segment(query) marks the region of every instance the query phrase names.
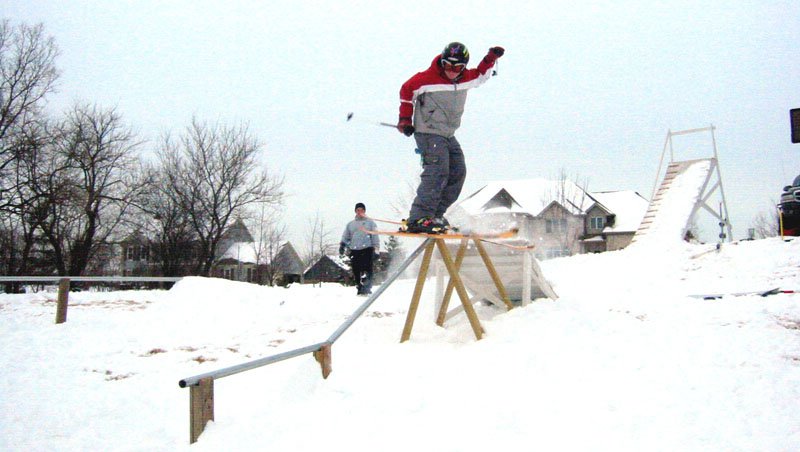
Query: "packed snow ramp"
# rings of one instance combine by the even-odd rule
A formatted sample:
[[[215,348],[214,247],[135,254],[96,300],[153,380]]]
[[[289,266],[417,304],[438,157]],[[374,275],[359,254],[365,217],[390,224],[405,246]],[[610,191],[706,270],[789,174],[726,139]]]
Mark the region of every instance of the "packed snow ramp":
[[[674,162],[669,164],[663,180],[650,203],[647,211],[631,243],[661,243],[682,240],[691,223],[693,217],[699,206],[704,205],[702,197],[716,164],[716,158],[703,159]]]

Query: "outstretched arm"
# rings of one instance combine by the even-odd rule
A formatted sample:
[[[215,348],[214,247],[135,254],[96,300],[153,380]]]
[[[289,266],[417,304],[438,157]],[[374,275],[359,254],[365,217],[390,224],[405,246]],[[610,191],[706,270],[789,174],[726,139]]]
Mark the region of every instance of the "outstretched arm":
[[[412,121],[414,109],[413,98],[413,89],[412,85],[414,78],[414,76],[402,85],[400,91],[400,99],[399,118],[397,128],[399,131],[407,136],[411,136],[414,132]]]

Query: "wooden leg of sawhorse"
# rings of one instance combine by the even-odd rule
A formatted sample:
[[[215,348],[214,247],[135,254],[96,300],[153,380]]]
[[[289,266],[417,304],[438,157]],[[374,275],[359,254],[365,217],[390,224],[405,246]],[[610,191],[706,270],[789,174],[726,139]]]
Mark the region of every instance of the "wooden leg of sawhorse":
[[[436,323],[439,326],[443,326],[449,305],[449,303],[454,287],[455,287],[454,280],[450,278],[447,286],[442,298],[441,305],[437,316]],[[463,239],[458,250],[454,264],[456,271],[459,271],[464,257],[468,242],[468,239]]]
[[[471,303],[468,295],[459,274],[458,268],[456,268],[449,251],[443,239],[435,239],[436,244],[439,249],[442,259],[450,275],[451,281],[453,281],[454,287],[460,298],[466,314],[476,337],[479,341],[482,337],[483,331],[476,313]]]
[[[401,342],[405,342],[409,339],[418,307],[422,291],[428,271],[435,243],[435,239],[427,239],[428,243],[425,248],[422,261],[411,302],[409,308],[403,331],[401,337]]]
[[[513,309],[514,305],[511,303],[503,284],[488,254],[483,246],[478,239],[473,239],[473,240],[494,283],[502,300],[508,309]]]

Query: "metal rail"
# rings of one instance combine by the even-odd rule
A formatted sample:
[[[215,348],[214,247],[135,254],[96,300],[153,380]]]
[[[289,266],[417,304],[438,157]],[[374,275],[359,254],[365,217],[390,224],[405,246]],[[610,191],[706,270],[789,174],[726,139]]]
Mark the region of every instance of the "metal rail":
[[[327,343],[319,343],[297,349],[236,365],[210,372],[182,379],[178,382],[181,388],[198,385],[201,379],[210,377],[216,379],[232,375],[259,367],[317,351]]]
[[[198,375],[181,379],[178,384],[181,388],[194,386],[198,385],[201,379],[208,378],[217,379],[235,374],[305,354],[320,351],[323,346],[332,345],[366,310],[406,269],[422,252],[430,239],[427,239],[413,252],[406,259],[378,289],[360,306],[353,313],[327,340],[327,341],[251,361]]]
[[[332,344],[363,314],[366,310],[407,268],[423,251],[425,247],[431,239],[426,239],[401,265],[389,278],[381,284],[381,285],[347,320],[329,337],[328,342]]]

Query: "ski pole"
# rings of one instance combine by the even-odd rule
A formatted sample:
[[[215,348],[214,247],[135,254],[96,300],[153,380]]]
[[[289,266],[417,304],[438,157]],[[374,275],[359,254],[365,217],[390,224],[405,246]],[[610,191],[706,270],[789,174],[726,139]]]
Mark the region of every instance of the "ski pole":
[[[403,221],[399,221],[383,219],[369,217],[374,221],[392,224],[401,225],[405,224]]]
[[[374,124],[378,125],[394,128],[398,127],[396,126],[398,125],[385,122],[377,122]],[[348,112],[346,121],[348,122],[352,120],[354,116],[354,112]]]

